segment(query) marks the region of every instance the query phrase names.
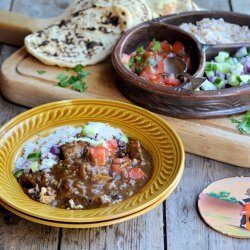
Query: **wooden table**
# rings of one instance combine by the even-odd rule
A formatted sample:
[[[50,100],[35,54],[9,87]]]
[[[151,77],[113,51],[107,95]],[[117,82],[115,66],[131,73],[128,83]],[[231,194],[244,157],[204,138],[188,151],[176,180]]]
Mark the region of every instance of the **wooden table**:
[[[63,229],[44,226],[27,221],[16,216],[0,207],[0,249],[115,249],[168,249],[173,250],[186,249],[200,249],[204,250],[209,249],[235,249],[239,250],[250,249],[249,240],[242,240],[229,238],[218,233],[209,228],[201,219],[197,211],[197,196],[204,187],[210,183],[221,178],[236,176],[249,176],[250,170],[237,167],[194,155],[186,154],[186,166],[183,177],[177,188],[167,201],[150,212],[133,220],[111,226],[92,229]],[[9,10],[36,17],[49,17],[61,13],[71,0],[57,0],[53,1],[41,0],[0,0],[0,9]],[[250,0],[194,0],[200,7],[205,9],[228,10],[242,12],[250,14]],[[0,95],[0,124],[3,124],[13,117],[26,110],[26,108],[10,103]],[[17,49],[16,47],[0,44],[0,64]]]

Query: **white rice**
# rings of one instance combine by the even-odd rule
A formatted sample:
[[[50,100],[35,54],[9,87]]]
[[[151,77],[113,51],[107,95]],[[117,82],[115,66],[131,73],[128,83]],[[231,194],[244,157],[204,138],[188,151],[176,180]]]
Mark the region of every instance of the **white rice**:
[[[213,19],[205,18],[200,21],[196,21],[196,25],[191,23],[181,23],[180,28],[192,34],[201,42],[207,44],[216,44],[237,43],[250,42],[250,30],[248,26],[240,26],[236,24],[232,24],[224,21],[222,18],[218,19]]]
[[[14,172],[21,169],[28,172],[30,168],[31,161],[27,160],[28,154],[36,152],[41,152],[42,156],[41,157],[41,161],[39,164],[39,170],[44,170],[48,171],[59,161],[58,156],[50,152],[52,146],[56,146],[59,147],[64,144],[69,142],[76,141],[88,141],[92,145],[94,145],[97,139],[102,141],[102,140],[108,140],[114,137],[119,140],[124,135],[120,129],[114,128],[109,125],[104,123],[94,122],[89,122],[88,125],[94,126],[98,132],[99,130],[99,138],[77,138],[76,135],[82,131],[82,127],[77,127],[69,126],[61,127],[57,129],[52,133],[45,137],[41,138],[36,142],[29,142],[24,145],[23,155],[16,160]],[[105,141],[104,142],[105,147]]]
[[[68,138],[70,137],[74,137],[78,133],[80,133],[82,128],[81,127],[75,128],[71,126],[65,126],[67,127],[63,127],[59,128],[52,133],[50,134],[46,137],[41,138],[36,142],[29,142],[25,144],[23,153],[22,157],[17,158],[15,166],[15,171],[21,169],[23,169],[23,165],[27,162],[27,158],[30,153],[37,152],[41,151],[42,155],[42,160],[41,164],[39,168],[40,170],[45,169],[52,165],[56,164],[56,156],[50,153],[50,148],[55,145],[59,145],[60,142],[66,143]]]

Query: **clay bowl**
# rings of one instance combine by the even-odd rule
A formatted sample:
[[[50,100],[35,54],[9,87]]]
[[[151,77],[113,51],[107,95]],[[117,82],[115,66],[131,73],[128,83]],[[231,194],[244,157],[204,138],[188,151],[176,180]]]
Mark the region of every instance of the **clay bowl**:
[[[250,109],[250,85],[213,91],[191,91],[189,90],[177,91],[167,87],[154,84],[143,79],[126,69],[121,62],[121,57],[123,53],[130,53],[138,47],[149,43],[154,38],[161,41],[166,39],[171,43],[180,40],[192,48],[191,58],[194,63],[194,72],[190,72],[195,76],[202,76],[204,72],[206,57],[213,57],[219,50],[225,50],[232,53],[245,44],[234,44],[219,46],[207,46],[200,43],[191,35],[174,26],[165,24],[169,23],[178,25],[183,22],[188,22],[191,20],[198,20],[190,14],[186,20],[185,17],[180,22],[178,14],[168,17],[162,17],[158,19],[141,24],[131,29],[124,34],[115,45],[112,54],[112,62],[118,79],[117,84],[122,93],[131,100],[139,105],[156,112],[167,115],[180,118],[205,118],[223,116],[243,112]],[[239,19],[239,25],[247,21],[245,16],[250,20],[250,16],[243,15],[245,18]],[[199,16],[200,19],[204,18],[208,12],[201,12],[204,14]],[[220,12],[216,13],[215,19],[222,13]],[[214,17],[211,15],[207,17]]]

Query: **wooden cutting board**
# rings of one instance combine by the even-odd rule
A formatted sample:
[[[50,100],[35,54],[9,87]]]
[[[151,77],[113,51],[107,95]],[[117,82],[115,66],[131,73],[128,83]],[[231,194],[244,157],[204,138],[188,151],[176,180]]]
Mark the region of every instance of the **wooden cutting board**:
[[[86,78],[88,85],[88,89],[83,94],[69,89],[65,89],[57,86],[57,77],[59,73],[63,72],[68,75],[72,75],[74,71],[68,71],[64,69],[53,66],[47,66],[42,64],[33,57],[29,55],[23,47],[12,55],[3,63],[0,81],[0,88],[4,96],[12,102],[29,107],[33,107],[48,102],[66,99],[84,98],[110,99],[119,101],[130,102],[118,90],[115,83],[114,72],[109,60],[98,65],[86,67],[86,70],[90,71],[91,75]],[[160,116],[174,127],[180,136],[184,144],[186,151],[192,153],[235,165],[245,167],[250,167],[250,134],[240,134],[228,117],[215,119],[183,120],[165,116]],[[38,74],[37,70],[46,70],[45,74]]]

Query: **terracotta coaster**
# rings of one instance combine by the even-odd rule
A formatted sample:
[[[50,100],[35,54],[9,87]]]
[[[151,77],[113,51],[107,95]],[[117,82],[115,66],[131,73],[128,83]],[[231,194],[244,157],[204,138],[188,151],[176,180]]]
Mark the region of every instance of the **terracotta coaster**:
[[[200,193],[198,203],[198,208],[201,215],[205,222],[211,227],[215,230],[225,235],[237,238],[250,238],[250,177],[234,177],[219,180],[212,183]]]

